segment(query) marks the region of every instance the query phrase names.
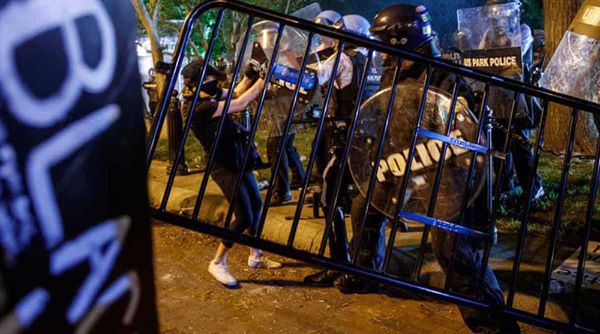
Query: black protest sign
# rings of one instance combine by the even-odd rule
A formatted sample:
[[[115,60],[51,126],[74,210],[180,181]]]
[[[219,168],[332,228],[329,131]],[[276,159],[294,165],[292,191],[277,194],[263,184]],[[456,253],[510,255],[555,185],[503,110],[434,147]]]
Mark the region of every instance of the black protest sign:
[[[135,49],[135,18],[130,2],[117,0],[9,0],[0,2],[0,165],[0,244],[3,253],[0,262],[0,332],[87,333],[157,333],[151,250],[151,241],[144,167],[144,131],[139,79]]]

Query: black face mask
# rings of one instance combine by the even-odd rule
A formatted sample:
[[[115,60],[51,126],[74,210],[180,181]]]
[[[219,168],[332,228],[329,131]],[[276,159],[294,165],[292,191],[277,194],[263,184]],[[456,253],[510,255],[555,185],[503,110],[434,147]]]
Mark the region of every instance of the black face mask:
[[[218,81],[216,80],[212,80],[207,82],[203,83],[202,88],[201,90],[206,93],[212,96],[216,96],[221,94],[221,90],[218,86]]]

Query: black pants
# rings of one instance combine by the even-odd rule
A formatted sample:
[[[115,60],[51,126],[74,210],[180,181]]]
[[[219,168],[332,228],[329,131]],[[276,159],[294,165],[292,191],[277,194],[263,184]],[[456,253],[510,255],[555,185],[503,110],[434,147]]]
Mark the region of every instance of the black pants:
[[[534,183],[533,192],[542,187],[542,180],[537,172],[532,174],[531,171],[534,161],[534,156],[532,146],[523,140],[516,140],[518,138],[529,139],[530,132],[529,129],[522,129],[516,128],[511,131],[518,137],[511,139],[511,145],[507,151],[501,187],[501,192],[511,191],[515,186],[514,182],[515,172],[519,184],[525,193],[527,191],[532,178]],[[492,135],[493,146],[498,150],[503,150],[506,135],[501,129],[494,128]],[[501,161],[495,158],[494,163],[496,174],[498,176]],[[497,121],[505,127],[508,122],[507,120],[499,120]]]
[[[272,173],[277,173],[275,181],[275,188],[276,196],[285,196],[291,192],[290,188],[289,171],[290,167],[295,170],[299,181],[300,180],[304,179],[305,172],[299,156],[294,146],[295,134],[290,134],[282,148],[283,150],[283,156],[277,171],[274,170],[276,160],[279,148],[282,146],[283,136],[275,137],[269,137],[267,141],[267,152],[268,158],[273,167]]]
[[[350,211],[352,226],[352,233],[351,246],[359,248],[356,263],[363,267],[378,270],[382,267],[385,254],[385,229],[387,222],[385,215],[370,207],[361,233],[361,226],[366,206],[366,201],[364,197],[349,192],[349,186],[354,183],[347,165],[342,176],[336,207],[332,206],[334,200],[335,184],[340,172],[340,160],[334,155],[326,167],[323,182],[322,204],[326,212],[326,218],[333,212],[332,228],[328,237],[331,256],[335,260],[347,262],[350,260],[345,221],[345,214]]]
[[[317,151],[315,163],[316,163],[316,170],[319,175],[324,175],[324,172],[327,165],[328,159],[328,149],[327,140],[325,136],[323,136],[319,142],[317,146]]]
[[[262,201],[255,177],[251,170],[244,173],[235,202],[234,211],[235,215],[235,219],[230,226],[231,230],[241,233],[247,231],[252,234],[256,232],[256,230],[262,205]],[[215,166],[210,175],[220,188],[228,201],[235,190],[235,182],[238,174],[227,170],[220,166]],[[234,242],[222,240],[223,244],[228,247],[232,247]]]
[[[385,255],[386,233],[386,227],[388,220],[384,215],[372,207],[368,210],[361,234],[361,227],[367,203],[365,198],[361,195],[358,195],[353,198],[351,211],[352,231],[352,235],[351,244],[353,248],[358,247],[358,251],[357,255],[356,264],[362,267],[377,270],[382,270]],[[356,244],[360,241],[360,244]]]
[[[305,170],[300,158],[300,157],[294,144],[295,138],[295,134],[291,134],[286,144],[286,153],[288,164],[292,174],[292,183],[296,183],[301,184],[305,177]]]
[[[332,216],[332,222],[326,222],[332,225],[328,237],[331,258],[338,261],[345,262],[349,262],[349,252],[345,220],[345,213],[349,210],[351,203],[350,195],[348,192],[348,186],[353,182],[349,171],[346,167],[342,176],[337,202],[334,208],[333,204],[335,196],[335,187],[338,177],[341,173],[339,159],[334,155],[325,168],[323,176],[323,182],[321,198],[321,204],[325,212],[325,218]]]
[[[471,297],[476,297],[483,263],[482,245],[481,241],[432,227],[431,232],[432,248],[438,262],[447,276],[456,244],[459,243],[456,248],[455,261],[450,287],[452,291]],[[517,322],[496,311],[482,311],[463,306],[458,307],[467,326],[474,332],[520,333]],[[505,303],[501,288],[492,270],[488,267],[484,274],[482,289],[482,301],[491,305],[495,305],[501,308]],[[472,208],[468,209],[464,225],[471,227],[478,226],[477,229],[481,230],[487,220],[487,208],[485,196],[479,195]]]

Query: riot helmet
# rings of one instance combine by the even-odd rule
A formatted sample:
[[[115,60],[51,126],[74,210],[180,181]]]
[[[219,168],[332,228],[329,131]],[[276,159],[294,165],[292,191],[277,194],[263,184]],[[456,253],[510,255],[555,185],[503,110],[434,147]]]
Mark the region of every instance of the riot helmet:
[[[512,3],[517,3],[520,5],[521,5],[521,1],[519,0],[487,0],[486,3],[486,5],[494,5]]]
[[[268,57],[273,54],[277,39],[280,24],[272,21],[265,20],[254,25],[253,27],[258,33],[255,44],[258,44],[262,49],[264,53]],[[278,49],[277,63],[294,68],[300,68],[294,51],[293,46],[290,42],[290,33],[287,27],[282,30],[279,51]]]
[[[256,40],[265,52],[267,54],[272,54],[275,47],[279,29],[279,24],[275,22],[266,20],[258,23],[253,26],[253,29],[257,30],[258,34]],[[289,47],[287,32],[284,28],[280,43],[280,50],[283,51],[288,50],[290,46]]]
[[[350,14],[351,15],[346,15],[342,17],[342,19],[333,27],[346,31],[368,38],[370,35],[370,31],[371,25],[367,19],[360,15]]]
[[[315,23],[331,27],[333,27],[337,24],[342,20],[342,15],[336,11],[330,10],[325,10],[318,14],[314,20]],[[316,35],[313,45],[318,45],[316,49],[320,51],[330,48],[334,45],[334,40],[328,37],[324,36]]]
[[[318,24],[321,24],[327,26],[333,26],[339,23],[342,19],[342,15],[339,13],[333,10],[325,10],[320,13],[315,17],[314,22]]]
[[[388,7],[379,12],[375,17],[373,24],[370,30],[372,34],[378,37],[383,41],[410,51],[416,50],[434,40],[434,35],[432,31],[430,15],[425,6],[417,6],[406,4],[397,4]]]

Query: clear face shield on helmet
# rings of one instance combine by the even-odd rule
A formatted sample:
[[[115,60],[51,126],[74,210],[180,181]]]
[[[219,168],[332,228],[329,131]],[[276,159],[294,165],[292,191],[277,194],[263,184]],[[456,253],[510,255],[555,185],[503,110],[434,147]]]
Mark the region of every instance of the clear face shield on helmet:
[[[335,40],[329,37],[321,35],[314,35],[312,43],[314,51],[317,52],[331,48],[335,47]]]
[[[253,54],[262,53],[267,61],[270,60],[274,52],[277,41],[279,28],[279,24],[271,21],[260,21],[252,26],[251,37],[242,61],[245,65],[253,58]],[[277,55],[277,62],[295,68],[299,68],[304,51],[308,42],[308,33],[292,27],[286,27],[282,30],[282,34]],[[243,39],[240,39],[237,46],[238,51],[242,48]],[[258,53],[256,48],[262,49]]]
[[[258,35],[256,40],[263,49],[267,54],[272,54],[274,50],[276,43],[278,34],[278,30],[275,28],[264,29],[259,31]],[[280,43],[280,51],[285,51],[289,50],[289,44],[287,40],[287,35],[284,28]]]
[[[461,40],[461,46],[465,49],[494,49],[506,47],[517,47],[521,45],[520,14],[520,7],[518,3],[506,3],[473,8],[461,9],[457,10],[458,24],[458,31],[457,35]]]
[[[309,43],[307,32],[288,26],[284,27],[279,37],[279,24],[271,21],[260,21],[252,26],[251,37],[242,60],[244,65],[259,68],[261,77],[265,78],[268,71],[272,73],[270,85],[270,89],[275,90],[283,89],[293,93],[297,85],[303,56]],[[299,102],[302,106],[311,100],[318,85],[315,73],[307,67],[300,83],[301,87],[299,91]],[[273,68],[269,69],[269,65],[276,50],[276,57]],[[309,64],[315,58],[318,64],[318,56],[310,54]],[[276,48],[278,39],[280,39],[278,51]],[[238,43],[238,51],[243,46]]]
[[[329,27],[334,27],[342,18],[341,14],[335,11],[331,10],[327,10],[320,13],[314,18],[313,22],[317,24]],[[314,48],[317,52],[330,48],[334,47],[334,39],[327,37],[328,36],[315,35],[313,40],[313,44]]]

